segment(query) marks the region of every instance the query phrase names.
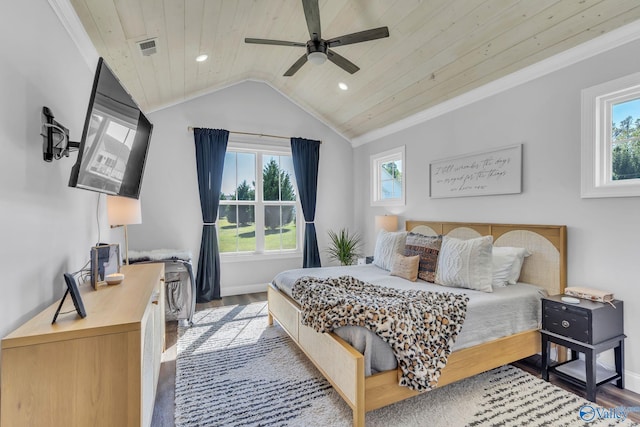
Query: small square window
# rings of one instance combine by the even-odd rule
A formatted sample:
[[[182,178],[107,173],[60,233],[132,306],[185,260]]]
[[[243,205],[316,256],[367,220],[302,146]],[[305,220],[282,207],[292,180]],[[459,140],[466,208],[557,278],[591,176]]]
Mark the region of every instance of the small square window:
[[[403,146],[396,149],[388,151],[371,156],[372,184],[372,205],[388,206],[393,205],[405,205],[405,179],[404,175],[405,163],[405,147]]]
[[[606,197],[623,197],[640,196],[640,72],[635,74],[589,88],[582,91],[582,177],[581,196],[585,198]]]
[[[640,179],[640,95],[636,98],[613,104],[611,108],[611,114],[612,120],[610,137],[611,147],[611,172],[609,176],[612,181],[632,180],[636,180]]]

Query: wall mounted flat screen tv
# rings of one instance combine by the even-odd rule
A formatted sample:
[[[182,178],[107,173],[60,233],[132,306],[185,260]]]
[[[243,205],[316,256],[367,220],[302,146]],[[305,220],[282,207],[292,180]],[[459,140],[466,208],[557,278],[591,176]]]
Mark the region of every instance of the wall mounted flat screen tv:
[[[136,103],[101,57],[97,67],[79,149],[77,160],[71,171],[69,186],[125,197],[139,198],[144,169],[153,127]]]

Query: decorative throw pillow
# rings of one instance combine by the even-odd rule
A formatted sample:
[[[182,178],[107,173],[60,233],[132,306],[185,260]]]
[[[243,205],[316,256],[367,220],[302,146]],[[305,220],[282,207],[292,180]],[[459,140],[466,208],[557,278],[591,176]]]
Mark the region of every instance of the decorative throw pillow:
[[[492,272],[493,268],[492,257],[493,236],[487,236],[466,240],[444,236],[439,256],[436,277],[436,283],[447,286],[466,288],[487,292],[492,292]]]
[[[412,256],[404,256],[400,254],[396,254],[394,258],[392,269],[390,274],[393,276],[397,276],[415,282],[418,276],[418,270],[420,259],[420,255]]]
[[[380,230],[378,234],[375,247],[373,264],[388,271],[392,269],[395,254],[399,253],[402,254],[404,250],[407,233],[403,231],[399,232],[388,232],[384,230]]]
[[[417,233],[410,232],[407,234],[404,255],[411,256],[420,255],[420,260],[418,274],[419,278],[428,282],[435,282],[435,278],[439,254],[442,243],[442,236],[428,236]]]
[[[524,248],[514,247],[505,247],[495,246],[493,249],[493,255],[501,257],[509,257],[513,259],[510,270],[507,276],[507,284],[516,284],[519,279],[524,260],[524,258],[530,256],[531,252]]]

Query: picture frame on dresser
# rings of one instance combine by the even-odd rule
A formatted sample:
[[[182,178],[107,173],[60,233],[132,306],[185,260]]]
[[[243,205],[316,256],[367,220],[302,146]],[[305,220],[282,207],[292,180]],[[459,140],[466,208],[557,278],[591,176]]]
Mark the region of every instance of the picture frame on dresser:
[[[119,273],[121,268],[120,248],[119,244],[99,244],[91,248],[90,259],[90,281],[94,289],[108,285],[105,278],[110,274]]]
[[[87,315],[77,284],[74,277],[71,273],[64,273],[64,277],[66,285],[66,290],[64,295],[59,304],[51,323],[54,324],[56,321],[59,315],[64,302],[68,294],[70,294],[76,311],[81,318],[85,318]]]

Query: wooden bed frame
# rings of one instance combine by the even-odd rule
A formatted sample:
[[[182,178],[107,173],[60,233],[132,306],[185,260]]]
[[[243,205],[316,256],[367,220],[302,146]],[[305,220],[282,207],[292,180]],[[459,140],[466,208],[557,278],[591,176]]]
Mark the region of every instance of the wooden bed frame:
[[[269,324],[272,325],[274,317],[353,410],[353,426],[365,426],[365,413],[419,394],[415,391],[398,385],[400,374],[399,368],[364,377],[364,356],[335,334],[331,333],[319,333],[309,327],[302,325],[299,304],[271,284],[268,289]],[[496,246],[526,247],[533,254],[526,258],[521,272],[520,281],[544,287],[550,295],[561,294],[566,286],[566,226],[492,224],[419,221],[406,221],[406,229],[428,235],[447,235],[463,239],[492,235]],[[440,387],[535,354],[540,352],[541,341],[538,330],[530,330],[475,346],[455,351],[451,354],[438,382]]]

